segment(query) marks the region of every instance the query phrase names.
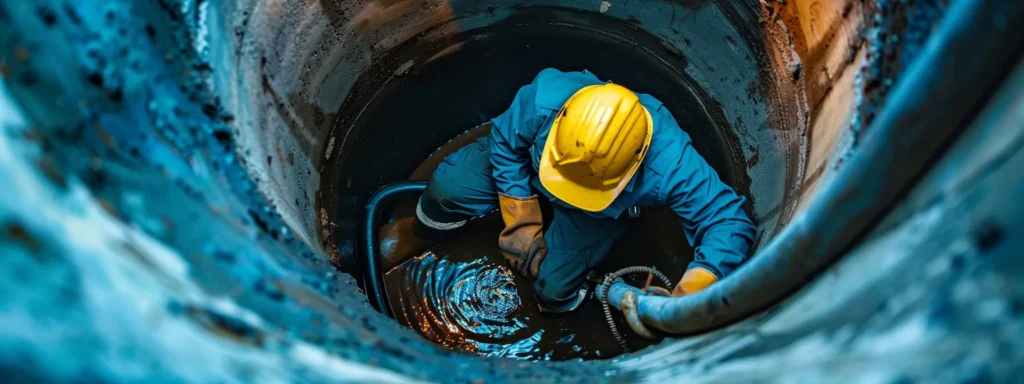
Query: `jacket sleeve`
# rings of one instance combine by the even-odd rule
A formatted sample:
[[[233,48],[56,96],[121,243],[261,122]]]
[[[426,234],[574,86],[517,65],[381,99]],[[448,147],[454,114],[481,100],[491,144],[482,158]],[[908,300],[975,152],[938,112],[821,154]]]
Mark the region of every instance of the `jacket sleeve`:
[[[672,170],[666,173],[662,189],[666,204],[671,207],[680,218],[688,242],[695,247],[695,257],[688,269],[697,267],[706,269],[720,279],[728,275],[745,260],[754,238],[755,229],[751,221],[743,209],[746,199],[720,180],[717,174],[697,152],[686,139],[679,162]]]
[[[532,166],[529,150],[533,144],[539,129],[544,120],[544,116],[535,104],[537,88],[536,83],[531,83],[521,88],[518,92],[508,110],[492,120],[491,135],[492,139],[490,160],[493,167],[493,176],[499,193],[514,197],[527,197],[533,194],[529,184],[532,173]]]

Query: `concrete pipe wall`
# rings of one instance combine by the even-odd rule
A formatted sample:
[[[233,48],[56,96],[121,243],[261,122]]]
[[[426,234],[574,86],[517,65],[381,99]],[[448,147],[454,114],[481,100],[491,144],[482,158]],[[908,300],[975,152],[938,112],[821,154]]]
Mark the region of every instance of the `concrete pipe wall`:
[[[1020,214],[1009,202],[1021,193],[1019,142],[1021,86],[1019,37],[1002,39],[1006,49],[971,95],[975,112],[957,122],[964,132],[894,210],[834,267],[787,300],[745,320],[699,336],[671,339],[643,351],[606,361],[530,362],[468,356],[427,342],[370,308],[350,274],[356,209],[374,187],[404,177],[437,146],[495,114],[528,72],[495,74],[492,95],[458,123],[392,131],[358,124],[376,95],[459,53],[475,39],[501,38],[473,31],[530,28],[592,34],[662,67],[658,74],[608,71],[663,99],[681,98],[710,122],[694,133],[718,161],[717,168],[751,198],[763,248],[815,199],[819,190],[842,175],[887,96],[943,15],[944,2],[574,1],[570,2],[376,1],[13,1],[0,2],[0,185],[0,252],[5,258],[0,294],[0,371],[22,380],[351,381],[665,381],[828,381],[1009,379],[1020,373],[1020,261],[1012,257]],[[984,29],[1015,36],[1021,13],[1008,5],[971,8],[965,17],[985,18]],[[649,84],[669,78],[686,93]]]
[[[267,157],[272,160],[247,162],[250,172],[260,177],[262,190],[281,206],[285,220],[306,232],[327,235],[305,240],[322,247],[336,267],[349,268],[355,249],[350,231],[363,198],[378,185],[402,178],[443,142],[501,112],[519,86],[526,83],[543,66],[560,66],[566,70],[590,69],[599,75],[667,100],[675,93],[695,93],[672,104],[696,104],[704,111],[692,112],[677,108],[678,114],[709,114],[714,125],[691,130],[703,152],[721,154],[716,168],[749,196],[765,242],[793,214],[807,178],[807,161],[813,152],[816,169],[824,169],[835,139],[814,147],[806,140],[812,136],[803,67],[814,64],[816,83],[832,83],[819,74],[829,72],[816,61],[804,63],[789,39],[784,21],[769,14],[783,11],[742,2],[722,4],[561,2],[557,3],[401,2],[281,4],[253,10],[247,17],[248,33],[236,44],[252,49],[251,54],[238,56],[240,64],[260,70],[241,71],[232,89],[263,89],[234,99],[238,109],[253,108],[252,124],[264,130],[241,135],[238,143],[256,159]],[[677,77],[671,86],[660,85],[614,67],[600,72],[601,63],[572,62],[540,48],[530,54],[549,59],[520,65],[521,69],[498,68],[465,84],[447,84],[465,95],[495,95],[461,107],[467,116],[451,116],[447,107],[433,113],[424,107],[389,112],[414,116],[422,127],[366,125],[367,105],[381,102],[413,74],[447,56],[457,55],[464,44],[489,37],[472,32],[497,25],[495,34],[515,34],[534,25],[560,26],[566,34],[580,30],[599,31],[619,45],[634,46],[636,58],[624,59],[657,61]],[[834,105],[837,120],[823,125],[831,138],[848,126],[853,104]],[[819,42],[824,52],[834,45],[834,56],[850,57],[857,43],[841,33],[838,43]],[[320,175],[308,181],[284,182],[288,174]],[[847,31],[861,29],[861,11],[848,20]],[[443,95],[454,105],[467,103],[456,95]],[[837,78],[846,64],[829,67]],[[302,36],[298,39],[266,38],[262,36]],[[521,37],[523,46],[540,36]],[[372,155],[389,151],[388,157]]]
[[[566,31],[577,29],[600,31],[620,44],[637,46],[637,55],[659,61],[680,79],[668,85],[640,84],[637,90],[667,99],[680,92],[697,93],[689,100],[713,120],[712,126],[691,129],[699,148],[725,178],[752,201],[752,213],[759,225],[759,245],[770,239],[815,192],[821,181],[830,178],[851,152],[863,125],[857,106],[863,102],[865,81],[884,81],[886,73],[869,73],[864,64],[870,47],[862,33],[875,33],[864,22],[875,6],[858,2],[795,2],[784,4],[673,2],[636,3],[566,2],[497,3],[396,1],[392,2],[298,2],[234,4],[239,9],[223,13],[236,31],[237,38],[211,42],[209,51],[241,68],[221,78],[221,101],[241,119],[238,124],[259,128],[236,132],[239,146],[246,152],[246,167],[295,232],[342,269],[350,269],[355,250],[350,231],[361,201],[374,188],[407,175],[418,162],[447,140],[499,113],[515,93],[507,84],[525,84],[537,69],[489,74],[490,81],[462,93],[499,94],[488,104],[471,106],[474,120],[422,114],[422,108],[407,112],[428,125],[406,128],[365,128],[358,123],[383,89],[401,86],[404,77],[459,51],[467,39],[481,39],[473,31],[505,21],[525,29],[533,25],[559,25]],[[550,58],[542,66],[562,65],[565,70],[600,67]],[[597,74],[613,81],[644,83],[627,73]],[[358,152],[388,152],[408,154],[400,158],[383,158]],[[431,137],[409,136],[408,130],[430,130]],[[537,51],[538,56],[558,53]]]

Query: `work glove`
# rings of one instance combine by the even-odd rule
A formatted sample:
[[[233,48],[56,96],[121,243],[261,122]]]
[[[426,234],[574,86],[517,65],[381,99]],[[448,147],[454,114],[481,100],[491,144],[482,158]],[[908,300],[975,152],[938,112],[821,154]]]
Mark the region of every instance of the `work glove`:
[[[717,277],[709,271],[700,267],[694,267],[687,270],[672,292],[672,296],[683,296],[699,292],[717,281]]]
[[[505,229],[499,234],[498,246],[509,267],[531,280],[536,279],[539,273],[539,267],[546,255],[547,247],[542,231],[543,221],[539,202],[536,195],[524,198],[518,198],[499,194],[499,201],[502,218],[505,224]]]

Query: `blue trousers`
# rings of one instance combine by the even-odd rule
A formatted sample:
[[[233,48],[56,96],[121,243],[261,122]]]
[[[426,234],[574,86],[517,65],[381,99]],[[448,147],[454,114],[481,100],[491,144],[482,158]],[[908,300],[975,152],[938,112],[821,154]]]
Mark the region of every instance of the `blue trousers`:
[[[541,264],[538,277],[533,286],[536,296],[549,305],[555,306],[575,300],[576,294],[585,281],[587,271],[593,268],[607,256],[614,243],[622,237],[627,224],[627,218],[611,219],[595,218],[579,210],[552,204],[553,217],[544,234],[548,249],[547,256]],[[439,164],[419,202],[417,215],[429,226],[439,229],[456,229],[470,218],[482,215],[498,208],[498,193],[492,174],[492,166],[490,160],[490,136],[485,136],[450,155]]]

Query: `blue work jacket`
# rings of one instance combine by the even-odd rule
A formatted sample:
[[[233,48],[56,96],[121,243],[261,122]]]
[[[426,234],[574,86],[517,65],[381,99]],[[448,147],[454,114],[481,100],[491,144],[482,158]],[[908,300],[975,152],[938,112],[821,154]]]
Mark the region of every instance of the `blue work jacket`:
[[[650,148],[637,173],[611,205],[601,212],[587,212],[597,218],[618,219],[628,208],[660,205],[669,207],[679,216],[687,240],[695,250],[695,260],[689,267],[702,267],[721,278],[729,274],[744,261],[754,238],[755,228],[743,209],[745,199],[720,180],[717,174],[694,149],[689,135],[682,130],[674,118],[661,102],[647,94],[638,94],[639,99],[652,115],[654,127]],[[509,109],[492,121],[492,137],[491,160],[494,178],[499,192],[516,197],[528,197],[538,191],[556,204],[577,209],[556,198],[543,187],[537,175],[541,156],[551,125],[562,106],[576,91],[586,86],[604,83],[590,72],[564,72],[549,68],[540,72],[532,82],[519,90]]]

